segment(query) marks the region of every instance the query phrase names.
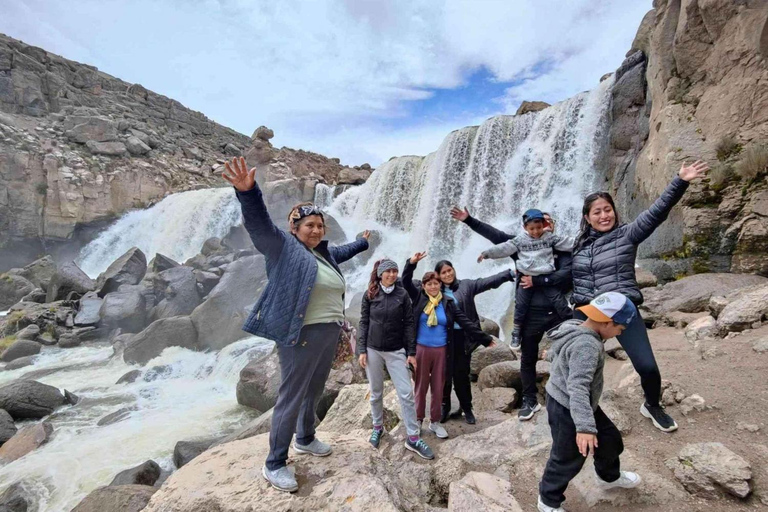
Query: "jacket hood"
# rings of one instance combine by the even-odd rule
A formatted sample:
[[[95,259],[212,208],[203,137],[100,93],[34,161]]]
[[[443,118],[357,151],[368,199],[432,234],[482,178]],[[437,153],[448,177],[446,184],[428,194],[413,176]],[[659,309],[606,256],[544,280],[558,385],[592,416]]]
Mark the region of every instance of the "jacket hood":
[[[583,326],[581,320],[567,320],[549,331],[547,335],[552,341],[552,345],[548,352],[547,359],[551,361],[555,355],[559,355],[565,348],[579,338],[584,336],[592,338],[602,345],[602,340],[596,332],[588,328]]]

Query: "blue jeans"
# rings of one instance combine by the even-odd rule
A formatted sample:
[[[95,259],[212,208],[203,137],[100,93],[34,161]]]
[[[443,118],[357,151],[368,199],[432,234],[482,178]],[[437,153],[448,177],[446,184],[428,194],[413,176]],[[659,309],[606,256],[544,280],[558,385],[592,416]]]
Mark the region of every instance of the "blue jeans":
[[[642,386],[647,404],[653,406],[658,406],[661,394],[661,378],[659,369],[655,359],[646,328],[642,318],[639,312],[631,323],[617,339],[627,354],[635,370],[640,376]],[[580,310],[574,310],[574,318],[585,320],[586,316]]]

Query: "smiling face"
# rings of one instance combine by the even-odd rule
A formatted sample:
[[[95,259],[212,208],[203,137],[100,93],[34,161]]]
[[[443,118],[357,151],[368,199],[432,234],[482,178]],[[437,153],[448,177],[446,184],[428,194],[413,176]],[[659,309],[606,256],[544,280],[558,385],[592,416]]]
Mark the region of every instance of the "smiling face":
[[[588,214],[585,217],[592,228],[599,232],[606,232],[612,230],[616,223],[616,215],[614,210],[610,203],[605,199],[599,198],[591,203]]]
[[[325,234],[325,228],[323,218],[319,215],[310,215],[298,221],[295,222],[292,232],[297,238],[309,248],[312,249],[316,248],[322,240]]]
[[[442,266],[439,273],[440,279],[444,284],[448,285],[452,284],[455,280],[455,270],[451,266],[446,264]]]
[[[383,272],[381,276],[381,285],[385,287],[389,287],[393,285],[396,281],[398,277],[398,269],[390,269]]]
[[[535,219],[537,220],[532,220],[526,223],[524,226],[525,231],[533,238],[536,239],[540,238],[545,231],[545,222],[539,219]]]
[[[435,279],[432,279],[423,284],[423,288],[430,297],[436,297],[440,292],[441,286],[441,282]]]

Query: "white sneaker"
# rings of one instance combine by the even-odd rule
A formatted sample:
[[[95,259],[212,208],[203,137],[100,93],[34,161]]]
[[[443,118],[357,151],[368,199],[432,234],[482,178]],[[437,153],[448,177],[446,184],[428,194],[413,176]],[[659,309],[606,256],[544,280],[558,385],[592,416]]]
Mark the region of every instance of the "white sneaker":
[[[439,423],[435,422],[430,422],[429,426],[429,430],[433,432],[437,437],[441,439],[445,439],[449,437],[447,431]]]
[[[555,508],[547,505],[543,503],[540,496],[538,498],[538,504],[537,504],[539,512],[566,512],[565,508],[559,507]]]
[[[599,486],[604,490],[618,487],[627,489],[637,487],[642,481],[641,477],[637,473],[626,471],[621,471],[618,479],[612,482],[607,482],[601,479],[599,476],[595,475],[596,480]]]

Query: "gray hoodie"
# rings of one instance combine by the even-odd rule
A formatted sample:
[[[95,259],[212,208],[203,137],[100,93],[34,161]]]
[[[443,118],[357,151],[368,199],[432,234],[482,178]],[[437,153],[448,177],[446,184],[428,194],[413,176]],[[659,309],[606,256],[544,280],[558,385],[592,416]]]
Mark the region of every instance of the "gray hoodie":
[[[547,333],[553,343],[548,352],[548,359],[551,363],[550,376],[546,388],[550,396],[563,406],[569,409],[577,431],[581,433],[597,433],[593,411],[597,409],[603,386],[603,371],[605,356],[603,341],[597,332],[582,326],[581,320],[567,320]]]

